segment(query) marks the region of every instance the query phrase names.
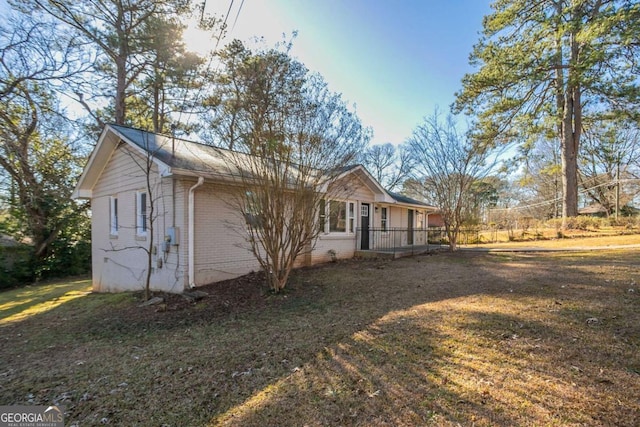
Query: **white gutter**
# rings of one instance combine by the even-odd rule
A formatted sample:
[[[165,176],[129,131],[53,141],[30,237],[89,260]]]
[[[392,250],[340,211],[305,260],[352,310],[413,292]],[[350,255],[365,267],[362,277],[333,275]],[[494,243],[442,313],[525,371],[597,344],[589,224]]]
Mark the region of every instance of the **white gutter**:
[[[195,233],[195,190],[204,183],[204,178],[200,175],[196,184],[189,188],[188,205],[189,212],[188,213],[188,279],[190,289],[195,287],[194,259],[195,259],[194,253],[195,247],[194,237]]]

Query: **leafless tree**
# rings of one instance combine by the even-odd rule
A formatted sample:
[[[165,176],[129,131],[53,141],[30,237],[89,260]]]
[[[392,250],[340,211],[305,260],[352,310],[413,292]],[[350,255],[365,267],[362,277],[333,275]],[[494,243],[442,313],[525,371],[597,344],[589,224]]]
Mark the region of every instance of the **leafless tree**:
[[[480,148],[472,143],[464,134],[459,131],[453,117],[449,115],[443,120],[437,111],[430,117],[425,118],[424,122],[416,128],[408,141],[408,147],[415,161],[415,181],[424,187],[424,193],[431,195],[431,202],[440,208],[451,251],[456,249],[459,232],[472,201],[471,195],[474,183],[486,177],[493,171],[497,161],[495,154],[486,147]]]
[[[628,203],[639,191],[637,183],[639,170],[637,166],[640,160],[640,129],[631,122],[622,120],[596,121],[586,127],[583,136],[584,142],[580,165],[580,183],[587,195],[606,210],[607,215],[618,214],[620,207]]]
[[[154,269],[154,256],[160,256],[162,248],[156,246],[155,236],[158,217],[165,214],[159,210],[160,203],[162,196],[162,184],[157,170],[156,157],[163,147],[154,145],[151,141],[151,134],[141,130],[142,153],[127,146],[122,146],[125,154],[136,166],[135,177],[142,177],[144,184],[143,201],[141,196],[136,196],[136,203],[141,205],[136,207],[136,212],[133,224],[128,225],[118,222],[117,227],[121,229],[129,229],[135,232],[137,236],[145,236],[141,238],[137,238],[135,244],[123,246],[111,244],[111,248],[105,251],[110,252],[116,252],[142,250],[145,255],[145,266],[142,284],[144,291],[144,299],[148,300],[151,295],[151,279]]]
[[[276,293],[284,289],[292,269],[301,255],[310,254],[321,228],[322,216],[319,212],[324,200],[344,198],[350,183],[335,182],[355,160],[368,141],[370,132],[362,127],[355,113],[348,110],[340,96],[329,91],[325,82],[317,75],[309,74],[304,66],[290,57],[288,53],[274,49],[252,53],[238,42],[234,42],[226,52],[226,66],[218,83],[216,116],[225,127],[220,143],[237,150],[229,159],[229,174],[238,178],[238,185],[228,204],[240,214],[242,219],[239,231],[245,235],[248,249],[255,257],[266,274],[269,287]]]
[[[77,51],[77,39],[58,34],[56,25],[39,22],[27,16],[10,15],[0,23],[0,179],[0,197],[9,193],[8,203],[13,219],[18,222],[17,229],[32,240],[36,259],[41,261],[49,255],[52,243],[71,221],[72,214],[82,214],[87,206],[70,203],[69,197],[73,188],[73,178],[79,171],[80,156],[68,121],[64,118],[56,96],[56,91],[63,80],[83,71],[82,54]]]
[[[410,175],[414,164],[413,159],[410,154],[405,145],[396,146],[390,143],[369,146],[362,154],[362,162],[371,174],[387,189],[391,191],[396,191]]]

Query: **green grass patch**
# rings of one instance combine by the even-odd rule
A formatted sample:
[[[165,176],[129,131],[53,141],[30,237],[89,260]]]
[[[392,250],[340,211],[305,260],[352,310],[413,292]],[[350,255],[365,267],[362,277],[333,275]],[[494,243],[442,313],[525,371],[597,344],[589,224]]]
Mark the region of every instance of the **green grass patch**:
[[[0,292],[0,325],[16,321],[48,311],[60,305],[70,301],[76,298],[84,296],[91,292],[91,279],[70,279],[63,281],[49,282],[38,284],[30,285],[6,291]]]

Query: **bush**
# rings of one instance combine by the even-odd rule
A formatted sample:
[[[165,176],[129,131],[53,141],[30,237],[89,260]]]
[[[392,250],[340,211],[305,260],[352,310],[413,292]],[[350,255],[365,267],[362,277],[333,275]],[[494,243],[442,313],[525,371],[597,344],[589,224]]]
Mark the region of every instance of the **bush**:
[[[638,227],[638,217],[632,216],[627,216],[629,217],[623,216],[625,217],[617,217],[619,218],[612,217],[609,219],[610,225],[622,227],[628,230]]]
[[[86,241],[68,242],[59,240],[55,242],[52,254],[39,263],[36,269],[37,279],[43,279],[58,278],[68,276],[75,276],[89,273],[91,269],[91,243]]]
[[[22,245],[16,246],[0,246],[0,289],[3,289],[33,282],[35,279],[35,271],[33,263],[33,250],[30,246]]]
[[[566,229],[573,230],[578,230],[587,231],[590,229],[599,229],[602,223],[602,219],[600,218],[589,216],[578,216],[576,217],[570,217],[566,218]],[[557,231],[562,229],[562,218],[554,218],[547,221],[547,225],[551,228],[553,228]]]

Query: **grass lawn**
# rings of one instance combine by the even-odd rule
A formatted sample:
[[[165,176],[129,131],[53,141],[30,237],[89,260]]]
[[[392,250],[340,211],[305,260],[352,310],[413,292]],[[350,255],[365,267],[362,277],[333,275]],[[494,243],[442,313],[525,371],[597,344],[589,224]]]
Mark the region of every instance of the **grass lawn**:
[[[583,244],[587,244],[593,239],[611,238],[614,240],[630,240],[637,243],[640,235],[638,228],[629,228],[618,226],[603,226],[598,228],[580,229],[569,229],[562,231],[563,237],[559,239],[558,234],[559,230],[552,228],[539,228],[531,227],[526,230],[519,229],[510,231],[504,230],[485,230],[478,232],[461,233],[459,243],[463,243],[476,244],[479,237],[481,245],[497,244],[502,245],[506,244],[510,246],[516,244],[537,244],[542,242],[549,241],[551,245],[557,244],[566,245],[572,245],[571,240],[583,240]]]
[[[393,426],[401,425],[478,426],[640,426],[640,249],[574,253],[447,253],[388,261],[350,261],[296,271],[286,295],[268,295],[254,277],[203,288],[211,295],[195,304],[173,295],[165,305],[139,308],[139,294],[86,294],[87,282],[32,287],[0,294],[0,404],[61,404],[66,406],[68,425],[230,426],[329,425]],[[55,306],[42,307],[47,295],[60,289]]]
[[[478,244],[460,245],[464,247],[506,248],[565,248],[588,247],[596,247],[600,248],[608,246],[640,245],[640,234],[612,235],[606,235],[602,233],[595,233],[590,236],[580,235],[570,236],[560,239],[535,240],[513,241],[512,242],[506,241],[495,243],[482,243]]]

